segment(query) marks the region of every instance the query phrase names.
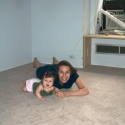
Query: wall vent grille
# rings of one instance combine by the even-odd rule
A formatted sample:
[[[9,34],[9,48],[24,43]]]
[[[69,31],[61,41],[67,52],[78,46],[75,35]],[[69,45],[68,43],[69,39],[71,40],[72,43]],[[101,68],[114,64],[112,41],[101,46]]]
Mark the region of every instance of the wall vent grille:
[[[96,44],[96,53],[101,53],[99,54],[103,53],[104,55],[104,53],[115,54],[125,54],[125,46],[116,45],[102,44]]]
[[[125,54],[125,47],[120,47],[120,54]]]

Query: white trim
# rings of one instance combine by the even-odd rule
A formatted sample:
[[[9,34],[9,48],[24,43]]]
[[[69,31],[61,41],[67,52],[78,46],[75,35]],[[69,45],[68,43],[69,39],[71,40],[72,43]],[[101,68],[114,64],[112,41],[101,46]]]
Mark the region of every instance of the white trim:
[[[1,72],[11,69],[22,66],[28,64],[33,63],[31,62],[27,63],[25,63],[11,67],[0,70],[0,72]]]

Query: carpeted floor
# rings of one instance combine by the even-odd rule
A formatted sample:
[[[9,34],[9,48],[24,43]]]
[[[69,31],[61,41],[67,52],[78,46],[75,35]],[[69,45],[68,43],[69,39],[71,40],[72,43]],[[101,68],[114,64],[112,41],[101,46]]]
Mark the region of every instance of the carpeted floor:
[[[59,98],[54,95],[47,97],[45,101],[39,101],[33,93],[26,93],[22,92],[21,88],[23,84],[23,80],[30,78],[35,77],[35,69],[32,68],[32,64],[29,64],[22,66],[1,72],[0,73],[0,125],[125,125],[125,69],[107,67],[99,66],[91,66],[87,68],[81,69],[77,69],[80,76],[89,88],[90,94],[86,96],[77,97],[79,96],[73,97]],[[77,89],[76,85],[74,84],[71,90]],[[66,91],[68,90],[63,90]]]

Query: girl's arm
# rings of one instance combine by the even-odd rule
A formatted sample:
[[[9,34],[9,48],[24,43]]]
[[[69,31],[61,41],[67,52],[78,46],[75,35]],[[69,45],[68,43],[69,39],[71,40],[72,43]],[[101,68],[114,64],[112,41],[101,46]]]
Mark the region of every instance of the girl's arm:
[[[41,100],[45,100],[46,99],[42,97],[40,93],[41,90],[43,90],[43,86],[40,84],[36,90],[35,95],[36,93],[37,98]]]
[[[68,91],[69,92],[58,91],[56,95],[59,97],[63,97],[72,96],[82,96],[90,94],[89,93],[89,91],[87,87],[83,81],[82,81],[80,77],[78,77],[75,83],[76,83],[76,84],[78,88],[78,90]]]

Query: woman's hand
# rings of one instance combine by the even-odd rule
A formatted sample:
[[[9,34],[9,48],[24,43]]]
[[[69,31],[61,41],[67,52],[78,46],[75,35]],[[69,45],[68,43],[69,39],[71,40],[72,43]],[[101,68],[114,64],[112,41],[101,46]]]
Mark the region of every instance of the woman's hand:
[[[60,91],[57,87],[54,92],[57,96],[62,98],[66,96],[65,95],[64,92]]]
[[[62,98],[70,96],[82,96],[90,94],[89,93],[89,91],[87,87],[83,81],[82,81],[80,77],[78,77],[75,83],[76,83],[76,84],[78,88],[78,90],[67,91],[65,92],[59,90],[55,91],[55,93],[57,96]]]
[[[59,97],[64,98],[65,96],[65,92],[59,90],[59,91],[56,92],[56,95]]]

